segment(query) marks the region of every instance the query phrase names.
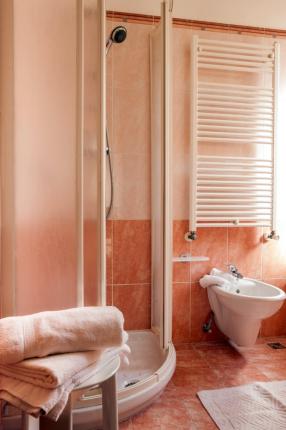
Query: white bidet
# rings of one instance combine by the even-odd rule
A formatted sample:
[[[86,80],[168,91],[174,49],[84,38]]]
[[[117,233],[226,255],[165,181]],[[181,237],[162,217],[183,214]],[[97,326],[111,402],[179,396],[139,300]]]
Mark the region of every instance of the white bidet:
[[[279,310],[286,298],[286,294],[279,288],[263,282],[247,278],[234,280],[231,285],[219,286],[215,285],[207,287],[208,296],[211,308],[214,313],[216,325],[229,339],[233,341],[239,346],[251,346],[255,344],[258,335],[262,320],[271,316]]]

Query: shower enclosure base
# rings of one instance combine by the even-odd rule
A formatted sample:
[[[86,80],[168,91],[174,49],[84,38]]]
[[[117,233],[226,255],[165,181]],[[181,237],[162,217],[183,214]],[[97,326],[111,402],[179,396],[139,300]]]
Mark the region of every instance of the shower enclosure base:
[[[129,357],[130,366],[122,365],[117,375],[118,389],[118,398],[119,420],[124,420],[148,406],[160,393],[165,387],[171,378],[175,369],[176,361],[176,355],[174,347],[171,342],[169,346],[168,351],[164,352],[160,349],[158,337],[151,331],[133,331],[129,332],[129,339],[128,343],[131,349],[131,353]],[[75,428],[77,430],[93,430],[100,427],[101,421],[101,393],[97,390],[93,390],[77,403],[73,413]]]

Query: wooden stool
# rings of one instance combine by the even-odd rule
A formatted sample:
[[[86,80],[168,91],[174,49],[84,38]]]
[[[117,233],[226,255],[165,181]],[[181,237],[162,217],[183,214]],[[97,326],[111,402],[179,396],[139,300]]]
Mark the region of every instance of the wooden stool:
[[[101,387],[102,393],[103,423],[103,430],[118,430],[118,418],[117,395],[116,373],[120,365],[120,358],[117,356],[102,369],[90,376],[90,378],[80,385],[75,387],[71,393],[70,393],[68,401],[62,413],[57,422],[52,421],[45,417],[35,418],[27,414],[23,414],[23,421],[22,430],[73,430],[73,422],[72,411],[74,403],[87,391],[98,386]]]

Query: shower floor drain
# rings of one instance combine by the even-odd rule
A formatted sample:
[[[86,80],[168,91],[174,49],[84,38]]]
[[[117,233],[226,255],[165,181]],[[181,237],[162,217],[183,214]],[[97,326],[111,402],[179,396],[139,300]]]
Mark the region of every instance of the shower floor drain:
[[[124,388],[126,388],[134,385],[139,382],[141,381],[138,379],[133,379],[135,380],[125,381],[124,384]]]
[[[267,343],[267,345],[273,349],[285,349],[286,347],[286,346],[282,344],[279,342],[270,342],[272,343]]]

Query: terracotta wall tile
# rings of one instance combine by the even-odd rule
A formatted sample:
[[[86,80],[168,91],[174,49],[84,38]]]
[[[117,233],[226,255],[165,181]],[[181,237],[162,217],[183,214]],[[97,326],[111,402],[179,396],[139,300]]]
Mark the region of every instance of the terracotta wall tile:
[[[113,224],[112,220],[108,220],[106,223],[106,280],[107,284],[112,284],[113,282]]]
[[[97,300],[96,287],[97,283],[96,262],[96,243],[97,239],[96,222],[92,220],[86,220],[84,224],[84,301],[87,306],[93,306],[97,304]]]
[[[131,221],[113,221],[113,284],[128,284],[151,283],[151,222],[147,220],[135,220]]]
[[[202,276],[210,271],[214,267],[222,270],[226,270],[226,265],[228,261],[227,242],[227,228],[198,228],[198,238],[192,242],[191,247],[191,252],[193,256],[205,256],[209,257],[209,262],[193,263],[191,265],[191,278],[192,282],[198,281]]]
[[[277,336],[286,335],[286,305],[285,301],[281,308],[276,314],[269,318],[263,321],[260,333],[261,337]],[[280,288],[286,292],[286,279],[265,279],[264,282],[274,285]]]
[[[286,248],[285,244],[282,239],[277,241],[275,240],[264,241],[262,252],[262,277],[266,279],[267,278],[286,278]]]
[[[173,256],[179,256],[183,254],[190,254],[191,248],[190,243],[185,240],[184,237],[185,234],[188,230],[188,221],[184,220],[177,220],[173,222]],[[190,263],[173,263],[173,283],[180,282],[186,282],[186,283],[190,282]]]
[[[142,285],[113,285],[113,305],[119,308],[124,313],[125,323],[124,325],[126,330],[149,329],[151,324],[151,284],[146,284]]]
[[[255,227],[241,227],[237,228],[228,228],[228,259],[229,263],[235,264],[243,275],[243,276],[261,279],[262,275],[262,241],[263,229]]]
[[[183,262],[177,262],[173,263],[173,282],[190,282],[190,263]]]
[[[173,333],[173,343],[179,343],[188,342],[190,338],[189,328],[190,312],[190,283],[182,283],[178,284],[174,283],[173,286],[173,325],[172,329]]]
[[[191,307],[190,330],[190,340],[195,342],[199,341],[214,340],[219,340],[224,338],[224,336],[216,327],[214,323],[212,326],[212,333],[205,333],[202,329],[203,324],[207,321],[210,315],[211,310],[208,299],[206,289],[204,289],[197,283],[191,285]]]
[[[113,286],[107,284],[106,289],[106,304],[109,306],[113,305]]]

